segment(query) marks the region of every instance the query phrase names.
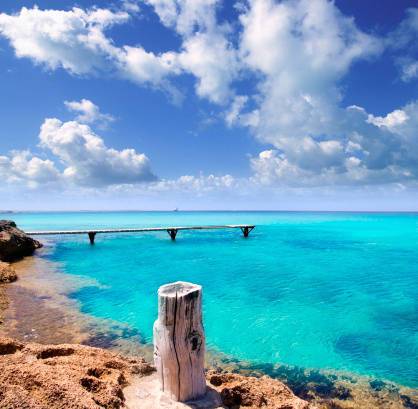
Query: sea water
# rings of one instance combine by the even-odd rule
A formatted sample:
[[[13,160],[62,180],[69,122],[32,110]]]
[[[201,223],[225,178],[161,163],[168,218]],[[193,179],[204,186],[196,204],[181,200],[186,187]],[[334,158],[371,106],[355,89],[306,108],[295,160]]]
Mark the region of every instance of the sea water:
[[[165,232],[96,235],[96,245],[89,245],[87,236],[64,236],[47,238],[52,247],[45,257],[59,263],[63,271],[77,279],[88,278],[97,284],[84,287],[69,295],[79,302],[82,312],[100,318],[111,319],[128,325],[140,334],[144,342],[152,342],[152,326],[157,314],[157,290],[160,285],[174,281],[183,280],[201,284],[204,290],[204,319],[208,348],[240,360],[263,364],[286,364],[299,367],[347,371],[394,381],[418,388],[418,214],[250,212],[75,212],[71,213],[22,213],[0,216],[0,218],[12,218],[25,230],[79,229],[226,224],[256,224],[256,228],[246,240],[239,230],[180,231],[174,243]]]

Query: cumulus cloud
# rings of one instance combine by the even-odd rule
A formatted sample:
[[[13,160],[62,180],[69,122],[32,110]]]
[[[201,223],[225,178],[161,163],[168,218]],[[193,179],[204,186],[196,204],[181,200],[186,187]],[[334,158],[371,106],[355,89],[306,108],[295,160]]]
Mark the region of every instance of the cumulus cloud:
[[[9,39],[18,57],[26,57],[51,69],[62,68],[75,75],[107,74],[164,90],[175,100],[180,100],[180,94],[171,81],[174,76],[189,74],[194,77],[196,94],[224,108],[223,116],[227,125],[246,127],[266,148],[249,162],[255,174],[250,183],[308,186],[335,184],[402,183],[417,179],[417,158],[416,137],[418,104],[413,102],[384,115],[375,115],[358,106],[344,107],[341,81],[356,61],[376,58],[386,46],[396,53],[403,53],[398,59],[404,81],[417,77],[416,38],[418,31],[418,9],[409,9],[406,18],[394,32],[384,39],[362,30],[330,0],[246,0],[236,9],[240,19],[236,23],[219,21],[220,0],[144,0],[155,12],[163,25],[179,36],[180,44],[177,50],[154,52],[137,45],[116,45],[109,35],[108,27],[125,23],[140,10],[137,1],[123,1],[120,11],[97,8],[87,9],[75,8],[65,11],[22,8],[16,15],[0,14],[0,34]],[[64,123],[55,118],[46,120],[41,131],[41,146],[54,154],[58,161],[54,168],[64,167],[62,177],[80,185],[130,184],[154,179],[147,157],[131,149],[117,151],[106,146],[88,125],[112,121],[112,117],[104,114],[89,100],[68,101],[66,106],[77,114],[76,120]],[[177,180],[161,180],[149,185],[155,189],[195,187],[201,190],[236,186],[237,180],[229,176],[184,176]],[[240,87],[238,83],[244,78],[247,83]]]
[[[54,162],[48,159],[42,159],[33,155],[28,151],[12,151],[9,156],[0,155],[0,177],[2,181],[12,184],[18,184],[22,183],[30,187],[34,188],[40,185],[52,183],[58,180],[60,176],[60,174],[55,165]]]
[[[181,94],[170,81],[170,77],[186,73],[191,74],[197,78],[196,90],[198,95],[217,103],[223,103],[230,95],[230,84],[238,73],[238,63],[237,54],[227,37],[227,27],[216,23],[216,11],[217,1],[209,0],[187,0],[171,1],[161,0],[147,2],[155,8],[163,24],[177,31],[183,37],[182,48],[177,51],[169,51],[157,54],[140,46],[117,46],[106,32],[111,26],[124,23],[140,11],[137,2],[129,1],[122,2],[122,11],[114,11],[103,8],[83,9],[76,7],[68,11],[58,10],[42,10],[36,7],[31,9],[24,7],[16,15],[0,14],[0,34],[9,40],[19,58],[29,58],[35,62],[52,70],[62,68],[74,75],[110,75],[129,80],[140,85],[147,85],[164,90],[175,102],[181,101]]]
[[[120,151],[107,147],[102,139],[95,134],[88,125],[81,124],[76,121],[63,122],[55,118],[45,119],[39,135],[40,141],[40,146],[51,151],[65,167],[62,175],[70,181],[77,184],[95,186],[116,184],[133,183],[155,180],[155,176],[151,172],[148,158],[143,154],[139,154],[133,149],[125,149]]]
[[[385,117],[377,116],[370,114],[368,118],[367,122],[371,123],[379,127],[385,127],[391,129],[407,121],[409,118],[405,111],[401,110],[402,109],[397,109],[392,112],[388,113]]]
[[[99,107],[89,100],[84,98],[79,101],[65,101],[64,103],[68,110],[77,114],[76,121],[87,124],[98,123],[103,127],[104,127],[115,120],[113,116],[109,114],[105,114],[101,113]]]
[[[42,64],[51,69],[64,68],[73,74],[80,75],[98,71],[104,71],[109,70],[106,63],[108,59],[117,58],[118,51],[111,41],[104,35],[104,30],[114,25],[126,22],[129,16],[126,12],[115,12],[105,9],[84,10],[80,8],[74,8],[68,11],[56,10],[42,10],[36,7],[31,9],[24,7],[16,15],[0,14],[0,33],[10,41],[15,50],[16,56],[20,58],[25,57],[32,59],[35,63]]]
[[[229,38],[230,28],[226,23],[221,24],[217,21],[216,10],[221,2],[217,0],[145,0],[148,4],[152,6],[165,26],[175,30],[182,38],[182,46],[177,55],[178,66],[183,72],[191,74],[196,77],[196,92],[199,96],[218,104],[225,104],[233,95],[231,84],[237,78],[240,68],[238,52]]]
[[[232,82],[235,78],[239,70],[239,65],[236,52],[223,34],[218,32],[210,32],[202,33],[198,32],[186,40],[183,45],[183,51],[178,55],[178,60],[182,68],[186,71],[191,73],[197,78],[196,93],[201,97],[206,98],[213,102],[222,104],[229,100],[233,94],[230,88]]]
[[[293,139],[334,133],[341,115],[339,108],[341,98],[338,82],[355,60],[372,56],[381,51],[378,39],[359,30],[352,19],[343,15],[332,2],[325,0],[289,0],[278,3],[272,0],[251,0],[247,11],[240,16],[243,27],[241,49],[248,66],[262,74],[265,79],[259,84],[261,102],[258,111],[259,120],[255,132],[258,138],[281,149],[285,145],[289,148],[289,138]]]
[[[41,127],[39,135],[39,147],[51,158],[43,159],[26,151],[13,151],[8,155],[0,155],[0,177],[8,183],[21,183],[34,187],[41,185],[57,183],[60,187],[75,186],[98,187],[127,184],[139,184],[158,180],[151,170],[149,158],[144,154],[139,153],[134,149],[117,150],[106,146],[104,140],[93,131],[87,123],[105,119],[109,120],[109,116],[100,113],[100,109],[89,100],[84,99],[80,101],[64,102],[68,108],[79,113],[77,120],[63,122],[56,118],[46,118]]]
[[[381,52],[383,45],[381,40],[360,30],[352,19],[342,14],[333,2],[325,0],[287,0],[280,2],[269,0],[250,0],[240,17],[243,29],[241,39],[240,50],[244,62],[251,70],[259,73],[258,94],[253,97],[258,105],[251,111],[245,110],[246,99],[236,99],[227,120],[249,127],[258,140],[274,146],[250,161],[258,180],[281,183],[318,184],[339,182],[348,184],[351,180],[366,179],[372,176],[367,170],[372,161],[365,158],[366,154],[357,152],[358,157],[351,152],[356,143],[354,135],[360,135],[355,127],[350,122],[350,114],[341,104],[342,97],[339,83],[355,61],[375,57]],[[370,124],[365,137],[363,133],[358,138],[371,138],[369,145],[381,146],[374,138],[376,126]],[[362,131],[366,125],[364,118],[354,118]]]
[[[106,30],[114,25],[125,23],[131,17],[127,11],[120,11],[116,12],[106,9],[95,8],[86,10],[76,7],[68,11],[56,10],[42,10],[36,7],[30,9],[23,7],[16,15],[0,14],[0,34],[8,38],[15,51],[17,57],[21,58],[25,57],[52,70],[62,68],[74,75],[82,75],[105,74],[128,79],[136,83],[171,90],[166,77],[177,70],[172,65],[171,53],[158,55],[152,52],[147,52],[141,47],[117,47],[112,40],[106,34]]]
[[[332,144],[320,142],[312,146],[310,142],[300,158],[295,158],[284,151],[273,149],[261,152],[258,156],[251,158],[251,166],[254,172],[253,179],[265,185],[317,186],[332,185],[357,185],[399,183],[415,183],[418,178],[418,154],[416,130],[418,126],[418,102],[413,102],[382,117],[374,116],[366,112],[363,108],[356,106],[347,107],[345,114],[343,126],[346,131],[342,140]],[[305,159],[306,163],[301,162],[301,158]]]

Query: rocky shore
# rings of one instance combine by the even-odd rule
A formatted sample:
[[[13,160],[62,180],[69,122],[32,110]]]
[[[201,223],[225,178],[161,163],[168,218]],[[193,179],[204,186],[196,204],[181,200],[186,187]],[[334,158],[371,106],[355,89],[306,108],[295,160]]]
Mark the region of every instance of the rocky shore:
[[[13,282],[17,280],[17,275],[15,270],[9,263],[1,262],[0,260],[0,283],[9,283]]]
[[[15,222],[8,220],[0,220],[0,261],[7,262],[15,261],[27,256],[32,255],[36,249],[42,248],[42,244],[39,241],[35,240],[28,236],[21,230],[17,227]]]
[[[124,388],[139,378],[150,375],[155,369],[141,358],[128,358],[106,350],[74,344],[44,345],[33,343],[23,343],[7,338],[0,338],[0,407],[14,409],[59,409],[63,408],[86,409],[106,408],[111,409],[142,407],[141,398],[125,397]],[[220,408],[234,408],[243,407],[250,408],[304,409],[315,408],[307,402],[295,396],[290,389],[280,382],[266,377],[260,379],[231,374],[218,374],[210,371],[207,375],[209,388],[219,396]],[[188,407],[195,407],[191,403]],[[138,391],[143,393],[148,391]]]

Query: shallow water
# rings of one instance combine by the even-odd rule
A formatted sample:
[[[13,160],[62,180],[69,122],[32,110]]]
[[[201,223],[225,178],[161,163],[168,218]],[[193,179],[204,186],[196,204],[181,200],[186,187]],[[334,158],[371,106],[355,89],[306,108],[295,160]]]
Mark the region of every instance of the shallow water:
[[[390,380],[414,387],[418,386],[418,214],[238,212],[137,212],[87,213],[25,213],[0,216],[0,218],[12,218],[24,229],[55,229],[254,223],[257,227],[247,240],[236,230],[179,232],[176,243],[171,241],[165,232],[133,234],[97,235],[95,246],[89,246],[87,236],[49,238],[51,247],[44,257],[59,263],[65,273],[96,284],[83,286],[70,294],[79,304],[84,313],[129,325],[150,343],[157,309],[156,292],[159,286],[170,281],[185,280],[202,284],[204,288],[204,317],[208,346],[238,360],[248,360],[260,365],[282,363],[308,368],[341,370]]]

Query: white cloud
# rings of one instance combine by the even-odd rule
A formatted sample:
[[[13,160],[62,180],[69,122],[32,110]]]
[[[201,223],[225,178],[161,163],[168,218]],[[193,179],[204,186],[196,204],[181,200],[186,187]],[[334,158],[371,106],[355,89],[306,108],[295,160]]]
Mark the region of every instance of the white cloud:
[[[18,57],[26,57],[51,69],[63,68],[75,75],[105,74],[164,90],[176,101],[181,97],[171,81],[174,76],[189,74],[194,75],[196,95],[226,108],[223,116],[228,126],[242,126],[248,128],[260,142],[268,145],[261,154],[250,160],[254,175],[251,183],[310,185],[408,182],[418,178],[416,132],[418,125],[418,104],[414,102],[382,116],[369,113],[359,106],[343,107],[340,82],[356,61],[377,57],[385,45],[398,50],[413,48],[418,30],[418,9],[410,9],[405,20],[389,39],[384,40],[360,30],[353,19],[342,14],[332,0],[248,0],[238,8],[239,24],[220,22],[217,13],[221,0],[144,0],[154,9],[163,25],[177,33],[181,42],[179,49],[156,53],[137,46],[115,44],[106,31],[112,25],[125,23],[139,9],[136,1],[123,1],[122,11],[74,8],[68,11],[46,10],[22,8],[16,15],[0,14],[0,34],[9,39]],[[153,178],[147,158],[131,149],[119,151],[106,147],[103,140],[92,132],[88,124],[111,121],[111,117],[102,113],[90,100],[68,102],[67,107],[77,113],[76,121],[63,123],[57,119],[46,119],[41,132],[42,146],[51,151],[65,169],[62,176],[80,185],[107,185],[132,184]],[[154,189],[195,187],[202,190],[236,186],[237,180],[229,176],[185,176],[177,180],[163,180],[149,185]],[[416,74],[416,60],[409,55],[403,61],[403,75],[411,80]],[[236,92],[243,77],[247,82]]]
[[[170,82],[171,76],[189,73],[197,78],[196,90],[199,96],[217,103],[223,103],[230,95],[230,84],[236,77],[239,67],[236,51],[227,38],[227,27],[216,25],[216,0],[194,0],[172,1],[161,0],[149,2],[160,16],[162,23],[175,30],[184,37],[181,49],[177,51],[169,51],[157,54],[140,46],[117,46],[106,33],[107,29],[113,25],[125,23],[130,17],[130,13],[135,14],[139,12],[138,4],[134,2],[123,2],[122,10],[117,12],[102,8],[84,9],[75,7],[69,11],[57,10],[42,10],[36,7],[31,9],[24,7],[16,15],[0,14],[0,34],[8,38],[18,58],[25,57],[52,70],[62,68],[74,75],[110,75],[129,80],[140,85],[147,85],[164,90],[176,102],[181,101],[181,94]]]
[[[0,14],[0,33],[9,39],[16,52],[16,56],[20,58],[24,57],[31,58],[34,62],[44,65],[50,69],[64,68],[73,74],[80,75],[86,74],[96,71],[108,71],[108,58],[117,58],[118,50],[104,34],[105,29],[115,24],[121,24],[129,18],[128,14],[124,12],[115,13],[106,9],[94,9],[86,11],[77,7],[69,11],[55,10],[42,10],[35,7],[31,9],[24,7],[15,15]]]
[[[388,114],[385,117],[369,115],[367,122],[371,123],[379,127],[386,127],[390,129],[395,127],[407,121],[409,118],[403,110],[398,109]]]
[[[120,151],[107,147],[102,139],[95,134],[88,125],[82,124],[75,121],[63,122],[55,118],[44,120],[39,136],[41,147],[51,151],[65,167],[62,175],[70,181],[77,184],[94,186],[143,182],[154,180],[155,176],[151,172],[148,158],[143,154],[139,154],[133,149],[125,149]]]
[[[379,54],[383,47],[380,40],[358,29],[353,19],[343,15],[333,2],[325,0],[286,0],[279,3],[272,0],[250,0],[240,17],[243,29],[241,38],[240,51],[244,62],[249,69],[259,74],[258,93],[252,99],[258,104],[253,110],[244,112],[246,100],[236,98],[227,120],[250,128],[257,139],[274,147],[250,162],[259,180],[293,183],[308,184],[334,183],[334,179],[346,183],[354,174],[354,170],[348,176],[348,167],[357,162],[348,151],[348,143],[352,148],[355,141],[350,140],[349,134],[352,127],[348,124],[347,112],[341,105],[341,92],[338,83],[356,60],[370,58]]]
[[[198,194],[203,194],[212,191],[220,191],[224,190],[235,189],[241,181],[228,174],[219,176],[211,174],[206,176],[206,175],[201,174],[197,176],[191,175],[184,175],[176,179],[163,179],[154,183],[149,185],[148,189],[152,191],[184,191],[195,192]]]
[[[79,101],[65,101],[64,103],[69,111],[77,113],[75,120],[79,122],[88,124],[97,123],[104,127],[115,120],[113,116],[109,114],[105,114],[101,113],[99,107],[89,100],[84,98]]]
[[[265,185],[314,186],[337,185],[351,185],[355,184],[364,185],[373,184],[416,183],[418,176],[418,149],[416,129],[418,129],[418,102],[413,102],[382,117],[374,116],[367,113],[362,107],[352,106],[347,108],[342,126],[345,130],[344,137],[339,141],[314,142],[311,140],[305,141],[305,146],[299,142],[296,150],[279,150],[275,149],[264,151],[251,159],[251,166],[254,172],[253,180]]]
[[[22,183],[30,187],[35,187],[57,181],[59,178],[59,172],[52,161],[48,159],[42,159],[35,156],[31,155],[29,151],[12,151],[10,156],[0,156],[0,177],[4,182],[12,184],[18,184]]]
[[[339,79],[344,75],[355,60],[375,55],[380,49],[379,40],[360,31],[351,19],[341,14],[334,3],[324,0],[289,0],[277,3],[272,0],[251,0],[247,11],[240,16],[243,27],[241,49],[245,61],[251,69],[258,71],[265,77],[259,86],[260,106],[258,110],[259,124],[255,129],[256,136],[264,142],[272,143],[276,148],[282,149],[283,143],[289,147],[288,140],[334,133],[341,115],[339,107],[340,102]]]
[[[197,95],[218,104],[225,104],[233,95],[230,84],[237,78],[240,68],[238,53],[228,37],[231,28],[226,24],[219,24],[216,15],[216,8],[221,2],[217,0],[146,0],[154,9],[163,24],[168,27],[175,30],[182,38],[182,46],[177,55],[178,68],[195,76],[197,81],[196,88]]]
[[[180,34],[185,36],[189,36],[195,31],[202,31],[213,30],[216,26],[216,8],[220,2],[219,0],[145,0],[145,2],[154,7],[154,9],[163,24],[168,27],[173,28]]]
[[[172,65],[173,60],[172,53],[164,53],[160,55],[145,51],[142,47],[117,47],[110,37],[106,37],[106,30],[113,25],[125,23],[131,16],[125,11],[115,12],[105,9],[96,9],[84,10],[76,7],[69,11],[55,10],[42,10],[35,7],[31,9],[23,7],[16,15],[0,14],[0,34],[8,38],[15,50],[16,56],[20,58],[26,57],[53,70],[62,68],[74,75],[81,75],[104,74],[128,79],[136,83],[166,89],[172,93],[172,89],[165,77],[179,70]]]
[[[99,121],[108,121],[111,116],[100,113],[100,108],[88,100],[84,99],[80,101],[64,102],[69,109],[79,113],[78,120],[65,122],[55,118],[46,118],[41,127],[39,135],[39,145],[50,158],[44,160],[28,151],[13,151],[8,155],[0,156],[0,177],[9,184],[13,184],[17,182],[36,187],[40,184],[54,184],[64,190],[71,186],[98,187],[102,188],[107,186],[129,184],[140,184],[144,182],[153,182],[158,179],[151,170],[149,160],[145,154],[139,153],[134,149],[117,150],[106,146],[103,139],[93,132],[88,123]]]
[[[197,95],[216,103],[222,104],[229,100],[232,95],[230,85],[237,75],[239,68],[239,63],[237,57],[236,52],[223,34],[219,32],[208,32],[202,33],[198,32],[183,42],[183,51],[179,54],[178,59],[179,63],[184,70],[191,73],[197,78],[196,91]]]

